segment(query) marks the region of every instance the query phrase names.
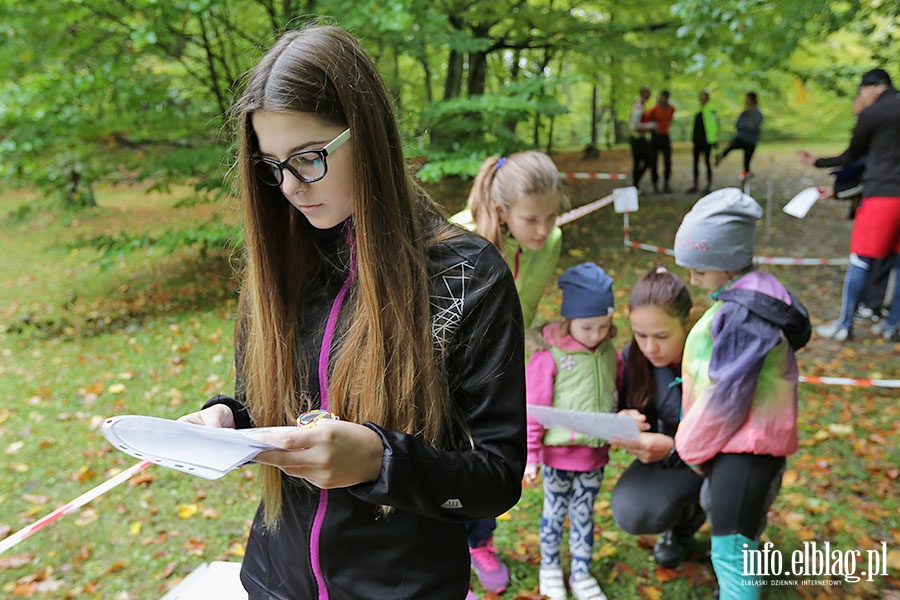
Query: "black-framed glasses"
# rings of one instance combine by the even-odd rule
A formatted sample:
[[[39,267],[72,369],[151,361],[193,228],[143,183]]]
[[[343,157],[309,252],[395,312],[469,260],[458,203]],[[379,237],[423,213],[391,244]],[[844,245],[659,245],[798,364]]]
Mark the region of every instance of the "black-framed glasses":
[[[273,159],[257,155],[252,156],[255,175],[259,181],[267,185],[276,187],[282,185],[284,178],[283,170],[286,169],[298,180],[308,183],[316,182],[324,178],[327,173],[327,164],[326,157],[333,153],[351,137],[350,129],[348,128],[341,133],[319,150],[305,150],[290,156],[285,160],[280,162]]]

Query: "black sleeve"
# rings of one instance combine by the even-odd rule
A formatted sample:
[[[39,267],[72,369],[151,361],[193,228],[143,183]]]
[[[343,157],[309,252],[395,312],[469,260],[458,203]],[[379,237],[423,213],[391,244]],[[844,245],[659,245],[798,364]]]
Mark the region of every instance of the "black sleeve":
[[[367,502],[387,505],[438,519],[465,521],[496,516],[513,506],[519,499],[526,456],[523,323],[519,301],[513,279],[505,262],[493,246],[485,244],[469,262],[471,274],[456,300],[463,308],[445,363],[451,401],[463,416],[468,430],[468,439],[460,440],[453,449],[434,448],[413,435],[387,430],[370,423],[365,424],[379,434],[385,447],[380,475],[377,480],[348,488],[351,494]]]
[[[877,125],[874,121],[878,119],[878,115],[872,111],[865,110],[859,116],[855,125],[848,148],[841,155],[834,157],[818,158],[813,165],[818,168],[827,168],[851,164],[864,157],[868,153],[873,133],[877,130]]]

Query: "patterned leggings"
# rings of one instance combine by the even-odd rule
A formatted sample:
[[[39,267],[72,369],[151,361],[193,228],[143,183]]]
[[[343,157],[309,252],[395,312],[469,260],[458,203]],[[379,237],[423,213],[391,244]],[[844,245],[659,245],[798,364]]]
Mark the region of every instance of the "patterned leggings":
[[[557,567],[561,565],[560,552],[563,524],[568,513],[570,520],[569,542],[571,555],[571,572],[574,580],[589,575],[589,571],[594,539],[594,506],[604,474],[603,469],[585,472],[578,472],[554,469],[545,465],[542,468],[544,496],[543,512],[540,525],[541,567]]]

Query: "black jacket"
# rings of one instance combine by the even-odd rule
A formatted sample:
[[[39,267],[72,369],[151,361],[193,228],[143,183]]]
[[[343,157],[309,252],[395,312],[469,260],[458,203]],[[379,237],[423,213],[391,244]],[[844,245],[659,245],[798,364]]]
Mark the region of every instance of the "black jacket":
[[[670,437],[674,437],[681,417],[681,394],[682,390],[680,372],[668,366],[662,367],[651,366],[655,383],[655,392],[641,412],[647,417],[647,422],[650,426],[649,432],[665,434]],[[623,388],[620,396],[619,411],[628,408],[626,402],[629,384],[628,359],[633,342],[628,342],[624,348],[622,353],[625,360],[625,376]]]
[[[504,260],[492,245],[474,234],[464,234],[429,248],[433,329],[437,346],[444,349],[443,360],[450,396],[467,422],[472,441],[459,439],[455,450],[438,450],[423,443],[419,438],[365,423],[383,439],[384,451],[381,472],[376,481],[341,489],[321,491],[291,477],[283,476],[283,508],[281,526],[273,532],[264,528],[260,506],[251,530],[240,578],[251,599],[430,599],[462,600],[467,594],[470,564],[464,522],[499,515],[519,501],[525,458],[524,343],[521,311],[514,281]],[[305,300],[300,322],[323,322],[344,276],[325,273],[321,278],[323,292]],[[251,424],[239,402],[225,397],[212,400],[232,405],[239,426]],[[312,568],[316,554],[327,594],[320,594]],[[320,527],[313,523],[320,506],[324,509]],[[306,348],[308,354],[318,357],[318,348]],[[313,367],[310,386],[317,386]],[[386,516],[380,506],[393,507]],[[321,345],[321,333],[312,337]]]
[[[890,87],[876,99],[874,103],[859,114],[849,146],[841,156],[816,159],[815,166],[821,168],[848,165],[865,157],[865,170],[863,174],[863,188],[864,198],[885,196],[890,197],[900,197],[900,91]]]

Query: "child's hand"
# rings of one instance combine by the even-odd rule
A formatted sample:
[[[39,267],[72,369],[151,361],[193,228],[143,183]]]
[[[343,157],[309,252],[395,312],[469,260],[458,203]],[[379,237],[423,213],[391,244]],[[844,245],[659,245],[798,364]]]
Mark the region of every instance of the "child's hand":
[[[524,475],[524,479],[526,483],[530,485],[534,484],[537,479],[540,465],[537,463],[528,463],[525,468]]]
[[[636,409],[623,409],[617,413],[618,415],[627,416],[634,418],[638,426],[639,431],[648,431],[650,428],[650,424],[648,423],[645,415]]]

